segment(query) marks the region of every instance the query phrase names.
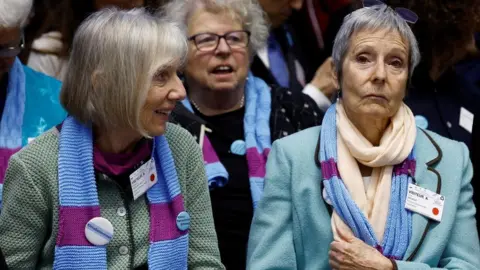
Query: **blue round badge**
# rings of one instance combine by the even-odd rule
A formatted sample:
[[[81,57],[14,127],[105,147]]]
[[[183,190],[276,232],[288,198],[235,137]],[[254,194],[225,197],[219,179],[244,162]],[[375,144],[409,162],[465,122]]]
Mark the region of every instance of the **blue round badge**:
[[[428,127],[428,122],[427,118],[421,115],[416,115],[415,118],[416,126],[423,129],[427,129]]]
[[[245,141],[241,140],[237,140],[232,143],[230,150],[233,154],[240,155],[245,155],[246,153],[246,145]]]
[[[190,223],[190,216],[187,211],[183,211],[178,214],[176,221],[177,228],[182,231],[185,231],[189,229]]]

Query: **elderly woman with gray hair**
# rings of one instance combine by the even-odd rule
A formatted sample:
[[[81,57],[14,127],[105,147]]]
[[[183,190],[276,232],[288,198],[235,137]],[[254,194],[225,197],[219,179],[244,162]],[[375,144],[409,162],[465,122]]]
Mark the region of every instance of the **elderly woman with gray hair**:
[[[480,250],[472,199],[472,169],[467,147],[463,144],[415,127],[415,120],[411,111],[403,102],[408,82],[419,59],[418,45],[407,22],[414,22],[416,15],[409,10],[398,8],[394,10],[380,2],[370,6],[365,0],[365,7],[354,12],[346,17],[334,42],[333,53],[335,72],[341,94],[339,100],[328,109],[321,127],[312,128],[275,142],[268,161],[264,196],[256,212],[252,225],[248,253],[248,269],[432,269],[480,269]]]
[[[168,116],[177,102],[185,98],[185,90],[176,72],[184,59],[187,47],[186,40],[177,26],[148,14],[144,9],[121,11],[106,9],[92,15],[79,28],[76,34],[61,94],[61,102],[70,115],[64,122],[43,135],[11,158],[4,187],[4,203],[0,221],[0,245],[10,269],[149,269],[223,269],[219,255],[201,151],[190,134],[178,126],[167,124]]]
[[[228,269],[245,269],[248,236],[254,209],[262,196],[265,170],[265,165],[272,141],[320,123],[323,115],[312,99],[305,95],[275,86],[270,86],[250,73],[250,64],[257,50],[263,47],[269,34],[263,11],[256,0],[179,0],[170,2],[164,9],[164,14],[184,26],[189,42],[189,50],[183,75],[188,98],[178,105],[171,115],[171,121],[179,124],[195,136],[202,147],[208,180],[211,192],[212,206],[222,261]]]

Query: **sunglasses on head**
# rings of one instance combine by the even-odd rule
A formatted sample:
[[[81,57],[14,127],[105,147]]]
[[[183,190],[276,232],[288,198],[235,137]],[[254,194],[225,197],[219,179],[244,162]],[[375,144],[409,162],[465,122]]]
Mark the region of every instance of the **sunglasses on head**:
[[[418,17],[417,14],[410,10],[405,8],[399,7],[398,7],[394,9],[397,14],[407,22],[414,24],[418,21]],[[378,9],[382,6],[387,6],[385,3],[379,0],[363,0],[363,7]]]

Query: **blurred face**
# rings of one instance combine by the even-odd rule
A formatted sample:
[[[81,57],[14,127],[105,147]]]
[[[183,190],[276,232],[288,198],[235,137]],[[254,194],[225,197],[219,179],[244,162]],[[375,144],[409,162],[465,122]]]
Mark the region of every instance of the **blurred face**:
[[[353,34],[350,40],[350,45],[343,63],[343,72],[341,80],[342,100],[346,111],[348,115],[357,115],[375,117],[383,119],[391,118],[398,110],[403,100],[407,83],[409,65],[409,48],[406,42],[397,32],[377,31],[374,32],[365,30]]]
[[[15,60],[15,57],[20,53],[21,35],[21,30],[18,28],[0,28],[0,77],[1,77],[10,70]],[[15,47],[17,49],[11,49]]]
[[[95,0],[94,2],[94,6],[96,10],[99,10],[106,7],[110,6],[114,6],[118,7],[122,9],[132,9],[132,8],[144,6],[144,0]]]
[[[275,28],[282,25],[291,15],[293,9],[298,10],[302,8],[304,0],[258,0],[263,9],[267,14],[272,25]]]
[[[189,50],[188,57],[185,69],[185,76],[189,87],[197,87],[214,91],[231,91],[243,88],[248,73],[250,62],[249,64],[248,47],[242,48],[228,45],[225,38],[220,38],[217,47],[212,51],[200,51],[193,40],[189,40]],[[243,27],[239,22],[232,20],[231,16],[220,13],[216,14],[201,10],[193,15],[189,22],[188,36],[191,37],[199,34],[210,33],[222,35],[236,31],[243,31]],[[229,42],[239,40],[237,37],[231,37]],[[203,42],[203,39],[196,40]]]
[[[174,108],[177,102],[184,99],[186,95],[186,92],[182,83],[178,77],[176,68],[170,68],[166,70],[160,70],[153,76],[151,85],[147,97],[140,114],[141,124],[150,136],[158,136],[164,134],[169,114]]]

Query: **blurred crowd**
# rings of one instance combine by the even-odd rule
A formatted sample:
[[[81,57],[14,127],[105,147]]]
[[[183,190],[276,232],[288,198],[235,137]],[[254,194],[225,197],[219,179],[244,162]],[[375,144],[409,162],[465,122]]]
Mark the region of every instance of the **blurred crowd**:
[[[351,269],[480,269],[479,225],[480,189],[480,0],[57,0],[0,0],[0,252],[0,269],[23,269]],[[411,187],[441,199],[440,220],[408,207]],[[422,213],[430,219],[417,220],[414,213]]]

